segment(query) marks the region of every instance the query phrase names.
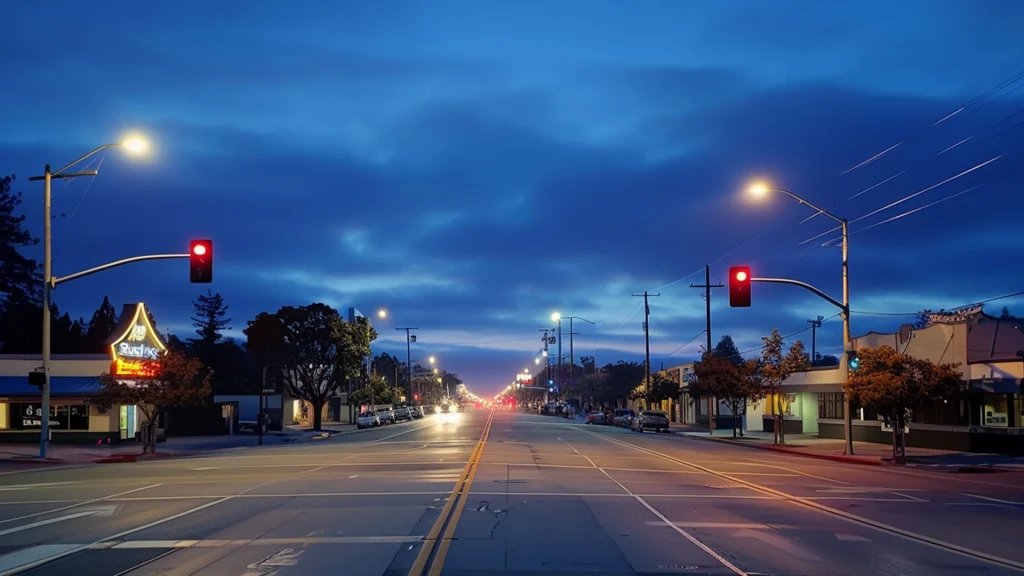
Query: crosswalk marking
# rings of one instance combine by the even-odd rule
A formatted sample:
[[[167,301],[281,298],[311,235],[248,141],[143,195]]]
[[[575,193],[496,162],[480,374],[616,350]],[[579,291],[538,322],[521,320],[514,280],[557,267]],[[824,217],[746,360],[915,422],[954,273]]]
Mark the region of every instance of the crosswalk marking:
[[[863,536],[855,534],[842,533],[834,533],[837,539],[841,541],[856,542],[869,542],[870,540]]]

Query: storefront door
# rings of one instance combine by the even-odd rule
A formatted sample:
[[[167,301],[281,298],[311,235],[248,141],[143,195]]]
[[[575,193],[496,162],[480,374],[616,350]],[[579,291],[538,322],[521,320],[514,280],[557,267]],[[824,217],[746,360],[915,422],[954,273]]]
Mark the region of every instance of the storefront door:
[[[120,438],[123,440],[129,440],[134,439],[137,431],[138,431],[137,410],[135,406],[120,406],[119,420]]]

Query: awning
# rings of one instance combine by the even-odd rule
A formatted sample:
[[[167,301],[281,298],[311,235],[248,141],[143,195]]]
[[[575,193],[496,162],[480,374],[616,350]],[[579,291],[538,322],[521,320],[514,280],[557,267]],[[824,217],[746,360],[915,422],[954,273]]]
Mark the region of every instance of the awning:
[[[998,378],[994,379],[983,379],[970,381],[970,390],[973,391],[995,394],[1015,394],[1021,392],[1021,380],[1013,378]]]
[[[99,377],[50,377],[50,389],[51,395],[60,396],[74,396],[91,395],[97,393],[101,388]],[[37,396],[41,395],[40,389],[28,383],[28,375],[23,376],[0,376],[0,396]]]

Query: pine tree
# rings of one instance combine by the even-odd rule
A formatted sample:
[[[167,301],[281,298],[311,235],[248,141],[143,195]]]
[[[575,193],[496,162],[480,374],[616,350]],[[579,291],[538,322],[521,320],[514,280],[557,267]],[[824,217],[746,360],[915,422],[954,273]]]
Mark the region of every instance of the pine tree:
[[[99,308],[95,311],[85,329],[83,351],[87,353],[106,353],[105,342],[112,334],[117,324],[117,312],[114,306],[110,303],[109,298],[105,296]]]
[[[21,203],[21,193],[11,193],[11,185],[15,176],[0,177],[0,302],[17,303],[37,303],[41,301],[42,280],[39,271],[39,264],[25,256],[20,250],[38,244],[38,239],[34,238],[28,230],[24,229],[25,216],[14,214]]]
[[[223,337],[222,331],[230,328],[231,319],[226,317],[228,307],[219,293],[214,294],[209,291],[207,295],[199,295],[197,299],[193,301],[195,315],[191,318],[196,329],[195,331],[199,338],[189,339],[190,343],[211,346],[218,343]]]

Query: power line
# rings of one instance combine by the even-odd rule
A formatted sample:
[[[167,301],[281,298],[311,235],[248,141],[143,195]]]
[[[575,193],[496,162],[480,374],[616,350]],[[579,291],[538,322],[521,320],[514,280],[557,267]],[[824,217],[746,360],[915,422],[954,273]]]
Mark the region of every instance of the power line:
[[[666,355],[666,358],[673,356],[675,354],[694,342],[699,337],[704,334],[705,330],[702,330],[685,343]]]
[[[1024,290],[1012,293],[1006,294],[985,299],[956,306],[950,309],[957,309],[992,302],[1024,295]],[[921,311],[911,312],[885,312],[861,311],[851,310],[852,314],[884,316],[918,316]]]

